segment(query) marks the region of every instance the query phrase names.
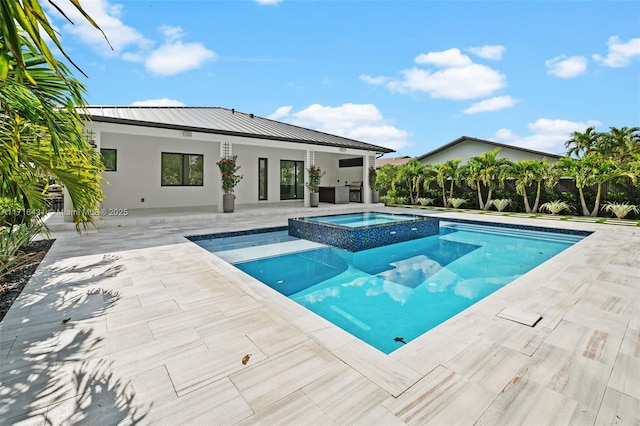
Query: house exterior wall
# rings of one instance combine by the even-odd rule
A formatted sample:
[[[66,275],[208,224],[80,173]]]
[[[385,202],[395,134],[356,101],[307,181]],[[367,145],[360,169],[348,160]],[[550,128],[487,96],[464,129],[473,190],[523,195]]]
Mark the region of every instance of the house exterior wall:
[[[225,142],[231,143],[231,155],[238,155],[239,173],[244,176],[235,189],[236,204],[286,203],[299,202],[299,200],[280,200],[280,160],[304,161],[305,170],[308,166],[307,151],[314,151],[315,163],[326,173],[321,182],[322,186],[344,185],[346,181],[363,180],[363,167],[338,168],[339,159],[372,156],[374,152],[255,138],[211,134],[110,123],[86,123],[96,134],[97,148],[117,149],[117,171],[104,171],[104,209],[121,209],[191,207],[211,206],[213,211],[219,210],[222,203],[220,171],[215,163],[221,158],[221,145]],[[172,153],[203,155],[203,186],[161,186],[161,160],[163,152]],[[258,200],[258,158],[268,158],[267,200]],[[305,200],[309,197],[305,187]]]
[[[175,138],[104,132],[100,133],[100,148],[117,149],[117,170],[113,172],[105,171],[103,177],[109,183],[102,186],[105,196],[103,205],[105,209],[126,208],[159,208],[163,207],[216,205],[219,192],[219,180],[217,168],[214,163],[219,156],[219,144],[215,143],[191,140],[180,140]],[[161,186],[161,159],[163,153],[202,154],[204,159],[203,176],[203,186]]]
[[[465,141],[426,157],[421,160],[421,164],[442,164],[449,160],[456,159],[461,159],[463,165],[469,158],[477,156],[486,152],[494,150],[496,146],[477,141],[465,140]],[[529,160],[538,160],[545,157],[540,155],[529,152],[511,148],[503,147],[498,154],[497,158],[507,158],[512,161]],[[554,157],[546,157],[548,161],[554,163],[558,160]]]

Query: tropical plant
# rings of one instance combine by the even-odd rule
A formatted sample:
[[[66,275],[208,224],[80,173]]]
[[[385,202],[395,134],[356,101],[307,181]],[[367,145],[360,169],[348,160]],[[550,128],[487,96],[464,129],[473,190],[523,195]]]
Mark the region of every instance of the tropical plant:
[[[505,172],[501,171],[512,163],[507,158],[497,158],[501,148],[497,148],[492,151],[486,152],[474,157],[470,158],[465,165],[462,172],[468,184],[476,189],[480,209],[485,210],[490,208],[493,190],[497,187],[500,181],[500,176]],[[487,191],[487,197],[484,202],[482,191],[484,187]]]
[[[390,191],[394,188],[394,184],[398,173],[398,166],[391,164],[386,164],[377,170],[376,179],[376,183],[378,187],[388,193]]]
[[[638,206],[625,203],[609,202],[602,206],[602,210],[613,213],[618,219],[624,219],[628,214],[632,212],[637,213],[639,212]]]
[[[516,161],[506,168],[502,178],[504,179],[505,177],[514,179],[517,194],[523,197],[524,208],[527,213],[536,213],[538,210],[543,182],[547,182],[547,185],[553,185],[555,182],[551,174],[552,169],[546,159],[540,160],[524,160]],[[535,186],[535,195],[533,207],[530,206],[527,190],[530,186]]]
[[[606,157],[624,163],[632,159],[634,154],[640,154],[640,127],[621,127],[623,128],[610,127],[609,132],[600,134],[600,138],[603,149],[602,152]]]
[[[325,171],[324,173],[319,166],[313,165],[307,169],[308,175],[308,181],[306,185],[310,192],[314,193],[319,191],[319,187],[321,182],[321,178],[325,175]]]
[[[232,194],[238,183],[242,180],[243,176],[237,173],[241,166],[237,164],[237,154],[230,157],[222,157],[216,164],[219,168],[221,175],[222,189],[225,194]]]
[[[393,197],[392,204],[406,205],[408,200],[408,197],[402,196],[398,196],[394,198]]]
[[[491,201],[491,205],[495,207],[499,212],[501,212],[511,205],[512,205],[512,200],[510,199],[495,199]]]
[[[385,196],[380,196],[379,201],[380,199],[380,202],[386,205],[392,204],[392,197],[388,195],[383,195]]]
[[[39,220],[32,223],[23,223],[16,225],[0,227],[0,278],[23,266],[28,262],[30,255],[24,253],[20,250],[29,243],[34,237],[43,232],[47,232],[45,224]]]
[[[574,131],[570,139],[565,142],[565,147],[567,150],[566,155],[569,157],[582,158],[582,156],[596,150],[599,143],[600,134],[596,132],[594,126],[590,126],[583,133],[576,131]]]
[[[443,206],[447,206],[447,198],[453,198],[454,186],[460,182],[460,167],[461,159],[451,159],[442,164],[435,165],[436,175],[435,180],[442,191]],[[449,196],[446,195],[446,186],[449,185]]]
[[[541,212],[545,210],[554,215],[556,215],[563,211],[571,211],[572,207],[567,203],[563,201],[551,201],[544,203],[540,206]]]
[[[409,191],[409,200],[411,204],[415,204],[414,200],[416,200],[420,195],[419,193],[421,185],[424,179],[423,168],[419,160],[413,157],[407,164],[400,166],[396,178],[395,183],[401,183],[406,185]]]
[[[422,206],[433,205],[435,200],[434,198],[433,198],[422,197],[417,199],[418,203]]]
[[[375,191],[377,190],[376,186],[377,176],[377,170],[375,166],[370,166],[368,170],[368,178],[369,186],[371,191]]]
[[[600,209],[600,202],[603,184],[615,178],[626,177],[634,178],[634,174],[628,170],[624,169],[615,161],[608,159],[597,153],[593,152],[584,155],[580,160],[577,160],[566,157],[561,158],[555,166],[558,171],[575,179],[575,183],[579,193],[581,206],[583,215],[593,217],[597,216]],[[593,210],[589,210],[585,196],[585,188],[596,186],[596,191]]]
[[[458,208],[460,207],[467,202],[468,202],[468,200],[463,198],[450,198],[449,197],[448,202],[453,208]]]

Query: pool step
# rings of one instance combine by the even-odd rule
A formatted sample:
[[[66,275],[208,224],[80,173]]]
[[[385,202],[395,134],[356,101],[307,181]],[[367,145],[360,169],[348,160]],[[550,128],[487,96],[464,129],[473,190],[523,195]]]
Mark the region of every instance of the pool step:
[[[546,241],[573,244],[583,239],[585,236],[579,235],[567,234],[552,232],[530,230],[491,226],[480,225],[464,223],[445,222],[441,222],[439,227],[462,231],[479,232],[497,235],[545,240]]]

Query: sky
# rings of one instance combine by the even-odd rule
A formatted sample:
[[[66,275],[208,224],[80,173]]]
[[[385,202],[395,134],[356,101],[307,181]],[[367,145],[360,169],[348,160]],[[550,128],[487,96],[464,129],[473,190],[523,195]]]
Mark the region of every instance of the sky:
[[[396,150],[384,157],[420,156],[464,135],[555,154],[566,153],[564,145],[574,131],[584,132],[589,125],[604,133],[611,127],[640,126],[640,1],[551,1],[255,0],[157,0],[81,0],[82,5],[107,35],[108,44],[102,34],[77,15],[66,0],[57,3],[75,23],[71,24],[43,1],[66,52],[89,78],[74,74],[87,88],[86,102],[91,105],[213,106],[231,109],[355,139]]]

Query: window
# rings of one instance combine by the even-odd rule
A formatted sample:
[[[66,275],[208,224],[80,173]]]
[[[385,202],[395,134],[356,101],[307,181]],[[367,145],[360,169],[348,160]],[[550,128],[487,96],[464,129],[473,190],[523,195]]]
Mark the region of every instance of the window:
[[[304,163],[301,161],[280,160],[280,200],[297,199],[304,199],[304,172],[305,174]]]
[[[105,169],[105,171],[116,171],[117,167],[117,150],[113,149],[101,148],[100,151]]]
[[[258,158],[258,192],[259,200],[268,200],[267,191],[267,180],[268,170],[267,166],[268,164],[266,158]]]
[[[161,170],[161,186],[203,186],[203,155],[193,154],[167,153],[162,153]]]
[[[362,166],[363,166],[363,158],[361,157],[355,157],[357,158],[340,159],[339,162],[339,168],[355,167]]]

